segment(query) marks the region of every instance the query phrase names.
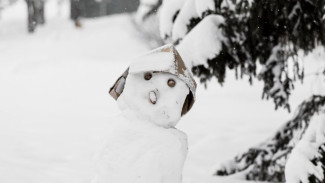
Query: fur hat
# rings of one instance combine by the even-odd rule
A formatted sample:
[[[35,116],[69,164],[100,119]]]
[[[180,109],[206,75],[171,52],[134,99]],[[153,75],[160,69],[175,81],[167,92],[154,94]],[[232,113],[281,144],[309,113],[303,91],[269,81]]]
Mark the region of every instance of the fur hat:
[[[174,75],[184,82],[189,88],[190,92],[187,96],[184,103],[182,111],[182,115],[186,114],[192,107],[194,103],[195,99],[196,83],[190,71],[186,67],[181,57],[174,46],[169,44],[153,50],[146,54],[137,58],[122,75],[118,79],[115,83],[110,89],[109,93],[116,101],[121,94],[122,94],[125,84],[126,79],[129,73],[152,72],[158,72],[169,73]]]

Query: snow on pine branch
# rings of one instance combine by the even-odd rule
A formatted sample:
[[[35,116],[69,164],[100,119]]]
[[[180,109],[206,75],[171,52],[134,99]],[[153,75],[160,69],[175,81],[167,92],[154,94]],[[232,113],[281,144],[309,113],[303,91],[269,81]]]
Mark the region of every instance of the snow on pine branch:
[[[197,13],[200,17],[201,18],[202,18],[208,14],[212,14],[211,13],[216,11],[216,1],[214,0],[195,0],[195,5]]]
[[[288,159],[285,169],[285,175],[287,183],[321,183],[325,182],[325,120],[325,108],[324,108],[320,115],[317,115],[311,120],[310,124],[301,140],[296,144],[291,154]]]
[[[219,53],[222,49],[222,44],[225,44],[226,40],[222,32],[221,25],[224,24],[224,18],[219,15],[210,15],[207,17],[186,36],[178,46],[178,49],[183,58],[188,64],[191,67],[199,65],[204,65],[205,67],[209,67],[206,60],[215,58]],[[204,37],[200,37],[200,35],[205,35]]]
[[[159,29],[160,27],[160,35],[162,39],[167,40],[172,34],[173,24],[180,10],[183,6],[185,2],[185,0],[164,0],[161,7],[159,25],[160,23]]]
[[[158,10],[162,2],[162,0],[140,0],[140,4],[137,10],[136,15],[136,21],[139,23],[143,22],[145,20],[150,16],[157,13]]]
[[[288,157],[290,157],[292,149],[298,148],[297,150],[293,150],[293,152],[298,151],[299,147],[297,144],[302,138],[307,139],[312,135],[307,131],[313,131],[314,127],[308,125],[315,122],[312,122],[317,119],[317,114],[315,119],[315,114],[321,113],[320,116],[324,116],[325,96],[317,95],[312,96],[312,97],[300,104],[293,118],[282,126],[273,136],[262,143],[235,157],[235,158],[217,166],[215,174],[221,176],[229,175],[245,171],[246,179],[251,180],[265,181],[284,182],[285,178],[284,170]],[[320,121],[319,125],[323,125],[320,131],[317,135],[320,140],[317,142],[323,143],[325,130],[324,125],[324,117]],[[317,153],[314,152],[312,158],[308,158],[309,161],[315,161],[319,162],[320,158]],[[296,175],[295,172],[287,176]],[[304,165],[299,164],[302,170]],[[317,148],[320,149],[320,144],[318,144]],[[307,158],[307,157],[300,154],[298,155]],[[309,177],[312,177],[312,174],[308,174]],[[293,155],[293,159],[295,159],[295,155]],[[297,182],[289,182],[293,183]]]
[[[172,31],[172,41],[176,43],[178,43],[181,39],[185,37],[185,36],[200,20],[199,16],[196,11],[195,8],[195,0],[186,0],[185,3],[181,9],[174,23]]]
[[[274,47],[273,48],[271,53],[265,65],[263,65],[262,69],[259,74],[258,78],[264,81],[263,98],[264,98],[265,94],[267,98],[272,97],[274,101],[276,108],[280,106],[284,106],[286,108],[290,111],[289,102],[288,103],[290,92],[290,90],[294,88],[293,87],[292,81],[288,76],[288,75],[285,71],[285,63],[287,59],[285,56],[285,52],[280,44],[279,44]]]
[[[175,44],[180,44],[180,47],[186,47],[185,56],[189,62],[194,63],[192,70],[200,79],[204,84],[213,77],[216,77],[221,85],[224,80],[227,67],[231,69],[235,69],[237,75],[240,70],[240,76],[248,75],[252,83],[252,78],[256,76],[256,62],[258,62],[264,67],[258,78],[264,82],[263,94],[264,98],[272,98],[275,104],[276,109],[279,107],[290,109],[288,102],[293,85],[296,78],[302,80],[304,76],[303,69],[296,60],[297,56],[298,50],[303,50],[306,54],[313,50],[316,46],[321,45],[325,46],[325,38],[324,34],[325,26],[325,21],[324,17],[325,11],[324,0],[306,1],[308,0],[271,1],[237,0],[222,0],[218,1],[214,0],[163,0],[163,4],[167,4],[161,7],[160,28],[162,38]],[[211,32],[207,33],[207,25],[207,21],[211,20],[210,15],[216,15],[221,16],[224,20],[222,24],[217,28],[212,27]],[[219,36],[218,43],[214,43],[214,50],[208,47],[197,49],[205,45],[202,41],[194,41],[197,40],[205,40],[211,45],[209,39],[215,40],[215,36]],[[290,59],[294,61],[294,68],[288,68],[287,66]],[[289,73],[293,73],[293,78],[289,77]],[[211,55],[215,55],[214,59]]]

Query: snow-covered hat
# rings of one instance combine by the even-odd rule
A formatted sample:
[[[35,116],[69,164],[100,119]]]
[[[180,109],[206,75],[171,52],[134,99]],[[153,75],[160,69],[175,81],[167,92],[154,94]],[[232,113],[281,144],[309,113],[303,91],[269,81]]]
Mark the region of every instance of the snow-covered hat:
[[[144,55],[137,58],[122,75],[118,79],[115,83],[110,89],[109,93],[116,101],[121,94],[122,94],[124,87],[126,79],[129,73],[152,72],[160,72],[169,73],[174,75],[186,83],[190,90],[190,92],[186,98],[183,107],[182,111],[182,115],[186,114],[190,110],[194,103],[195,99],[196,83],[190,71],[186,68],[185,64],[176,49],[171,43],[167,45],[163,46],[151,51]]]

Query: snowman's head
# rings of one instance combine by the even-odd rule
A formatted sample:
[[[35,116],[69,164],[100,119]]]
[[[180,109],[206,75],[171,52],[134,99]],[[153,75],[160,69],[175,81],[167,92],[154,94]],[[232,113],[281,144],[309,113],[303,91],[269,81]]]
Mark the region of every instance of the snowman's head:
[[[128,70],[119,78],[109,92],[118,102],[120,108],[124,111],[131,111],[136,113],[138,117],[150,121],[160,126],[167,127],[174,127],[180,119],[182,115],[186,114],[191,108],[194,102],[194,98],[196,85],[194,80],[181,59],[174,47],[169,45],[153,51],[139,58],[131,64]]]

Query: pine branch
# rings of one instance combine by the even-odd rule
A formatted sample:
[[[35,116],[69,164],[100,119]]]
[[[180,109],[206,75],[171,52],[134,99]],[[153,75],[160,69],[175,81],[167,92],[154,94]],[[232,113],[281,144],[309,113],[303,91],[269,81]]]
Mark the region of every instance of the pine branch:
[[[235,157],[231,162],[232,166],[229,168],[229,162],[223,165],[216,171],[215,175],[229,175],[246,170],[248,170],[245,177],[249,180],[268,181],[272,181],[281,182],[285,181],[284,176],[285,163],[296,143],[296,139],[301,139],[304,133],[308,127],[311,117],[321,109],[321,107],[325,105],[325,96],[313,96],[309,99],[300,104],[293,118],[280,128],[274,136],[270,138],[260,145],[249,149],[248,151],[240,155]]]
[[[324,178],[325,176],[325,144],[324,144],[320,146],[318,151],[319,155],[315,157],[312,161],[312,162],[316,167],[317,165],[322,167],[323,175]],[[325,182],[325,178],[322,179],[324,180],[319,180],[315,175],[311,175],[310,177],[309,175],[309,183],[323,183]]]

